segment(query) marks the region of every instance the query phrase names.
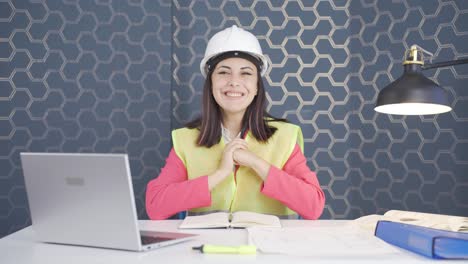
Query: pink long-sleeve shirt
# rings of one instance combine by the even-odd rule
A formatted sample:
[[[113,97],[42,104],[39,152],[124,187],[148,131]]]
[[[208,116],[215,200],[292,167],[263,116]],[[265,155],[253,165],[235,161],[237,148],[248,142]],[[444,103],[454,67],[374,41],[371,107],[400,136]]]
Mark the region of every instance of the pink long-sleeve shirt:
[[[186,168],[182,161],[177,155],[173,148],[171,150],[165,164],[159,176],[148,183],[146,194],[146,208],[148,216],[154,220],[168,218],[176,213],[194,208],[211,206],[211,194],[208,185],[208,176],[204,176],[189,180]],[[297,143],[292,154],[282,169],[276,167],[271,165],[267,178],[260,191],[265,195],[277,200],[296,212],[305,219],[315,219],[319,218],[323,210],[325,202],[325,197],[314,172],[310,170],[306,163],[306,160]]]

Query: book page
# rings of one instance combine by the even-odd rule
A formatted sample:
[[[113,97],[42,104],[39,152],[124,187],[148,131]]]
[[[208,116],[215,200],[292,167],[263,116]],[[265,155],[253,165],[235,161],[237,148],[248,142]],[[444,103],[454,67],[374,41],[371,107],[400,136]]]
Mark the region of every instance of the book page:
[[[231,224],[232,227],[249,227],[253,226],[274,227],[282,227],[279,219],[277,216],[258,213],[242,211],[232,213],[232,217]]]
[[[408,211],[391,210],[382,215],[369,215],[358,218],[352,221],[349,225],[357,226],[371,233],[375,232],[375,228],[378,221],[383,220],[415,225],[443,230],[459,232],[468,232],[468,217],[463,217],[447,215],[433,214],[424,213]]]
[[[204,215],[196,216],[187,216],[179,227],[180,229],[201,228],[220,228],[224,227],[225,228],[229,227],[229,213],[223,212],[213,213]]]
[[[433,228],[438,229],[459,232],[468,232],[468,217],[464,217],[449,215],[435,214],[416,212],[396,210],[390,210],[383,215],[389,218],[393,221],[410,224]]]

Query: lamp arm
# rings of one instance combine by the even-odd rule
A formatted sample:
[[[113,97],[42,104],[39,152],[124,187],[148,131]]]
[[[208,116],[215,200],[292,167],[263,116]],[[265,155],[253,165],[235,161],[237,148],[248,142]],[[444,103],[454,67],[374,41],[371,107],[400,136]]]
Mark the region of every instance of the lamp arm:
[[[468,58],[466,58],[464,59],[454,60],[441,62],[429,64],[426,64],[421,67],[423,71],[428,69],[444,67],[463,64],[468,64]]]

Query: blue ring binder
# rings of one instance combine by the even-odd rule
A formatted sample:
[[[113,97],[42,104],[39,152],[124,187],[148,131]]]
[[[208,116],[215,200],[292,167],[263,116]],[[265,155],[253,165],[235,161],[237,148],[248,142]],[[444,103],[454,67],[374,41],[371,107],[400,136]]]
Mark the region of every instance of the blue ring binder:
[[[468,259],[468,233],[456,232],[442,230],[419,226],[389,221],[378,221],[375,231],[375,236],[376,236],[388,243],[424,256],[436,259]]]

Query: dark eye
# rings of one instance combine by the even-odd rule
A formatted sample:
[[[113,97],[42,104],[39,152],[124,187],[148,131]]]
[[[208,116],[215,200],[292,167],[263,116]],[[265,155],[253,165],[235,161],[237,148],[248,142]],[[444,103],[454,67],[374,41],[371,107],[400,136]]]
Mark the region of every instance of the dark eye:
[[[221,71],[217,73],[221,75],[227,74],[229,73],[225,71]]]
[[[253,75],[249,72],[243,72],[242,75]]]

